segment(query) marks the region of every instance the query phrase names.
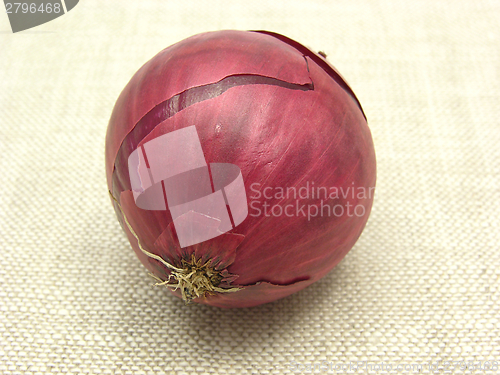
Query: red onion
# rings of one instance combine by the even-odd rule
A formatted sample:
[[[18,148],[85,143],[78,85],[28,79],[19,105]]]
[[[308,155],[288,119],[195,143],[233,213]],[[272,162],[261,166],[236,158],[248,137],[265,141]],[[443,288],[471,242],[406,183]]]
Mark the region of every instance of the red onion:
[[[323,56],[282,35],[269,32],[218,31],[196,35],[167,48],[151,59],[134,75],[117,100],[109,124],[106,141],[106,167],[108,186],[117,216],[135,252],[157,281],[185,300],[223,307],[247,307],[269,302],[284,297],[304,288],[322,277],[341,261],[359,237],[367,221],[371,209],[376,176],[375,155],[371,135],[361,106],[347,83]]]

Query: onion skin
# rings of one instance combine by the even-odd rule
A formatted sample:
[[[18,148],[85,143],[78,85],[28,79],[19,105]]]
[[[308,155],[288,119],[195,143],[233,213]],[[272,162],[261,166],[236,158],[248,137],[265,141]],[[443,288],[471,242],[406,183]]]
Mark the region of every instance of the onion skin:
[[[119,203],[113,201],[117,216],[134,250],[143,264],[159,279],[166,280],[171,271],[161,263],[145,255],[139,245],[177,267],[191,258],[209,263],[221,274],[220,288],[239,287],[239,291],[231,293],[208,293],[192,301],[225,308],[254,306],[285,297],[317,281],[339,263],[356,242],[365,226],[371,210],[376,176],[375,154],[371,135],[361,106],[346,82],[324,58],[296,42],[278,34],[266,32],[220,31],[196,35],[161,51],[137,72],[122,92],[113,110],[106,137],[106,172],[109,190]],[[283,206],[294,205],[293,216],[256,215],[256,210],[249,208],[249,214],[242,223],[229,232],[204,242],[180,249],[169,211],[147,211],[137,207],[131,190],[127,159],[133,151],[156,137],[195,124],[207,162],[230,163],[240,167],[249,205],[260,194],[260,203]],[[274,192],[280,187],[303,188],[310,192],[313,184],[317,187],[333,187],[349,193],[327,203],[362,208],[363,215],[319,215],[309,218],[296,211],[297,199],[283,199],[275,194],[269,199],[263,197],[264,190]],[[298,206],[319,205],[320,199],[300,199]],[[125,224],[124,215],[135,231],[137,239]],[[372,193],[367,196],[358,196],[359,189]],[[180,297],[180,290],[172,292]]]

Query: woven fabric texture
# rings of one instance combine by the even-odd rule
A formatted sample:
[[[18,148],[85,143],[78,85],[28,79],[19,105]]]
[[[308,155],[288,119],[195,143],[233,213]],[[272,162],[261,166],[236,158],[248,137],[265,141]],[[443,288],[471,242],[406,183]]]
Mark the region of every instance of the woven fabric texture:
[[[445,367],[463,373],[472,366],[500,365],[500,120],[500,2],[492,0],[284,1],[110,1],[82,0],[70,13],[43,25],[13,35],[5,13],[0,18],[0,374],[275,374],[347,372],[349,362],[366,361],[351,373],[404,373],[415,373]],[[104,167],[104,140],[108,119],[118,95],[138,68],[163,48],[196,33],[221,29],[264,29],[284,34],[318,51],[324,51],[353,88],[365,110],[374,139],[378,165],[377,194],[366,230],[345,259],[327,276],[309,288],[277,302],[247,309],[228,310],[193,304],[189,306],[156,286],[136,257],[120,227],[107,195]]]

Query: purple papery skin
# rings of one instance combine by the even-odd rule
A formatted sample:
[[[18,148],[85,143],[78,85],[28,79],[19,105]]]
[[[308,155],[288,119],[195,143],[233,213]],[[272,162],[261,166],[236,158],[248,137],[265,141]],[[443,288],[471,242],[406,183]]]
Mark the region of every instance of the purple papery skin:
[[[221,31],[194,36],[164,50],[143,66],[131,80],[118,99],[109,124],[106,142],[106,167],[109,190],[119,199],[126,216],[139,237],[143,247],[176,265],[194,255],[213,264],[227,276],[221,287],[239,286],[243,289],[235,293],[211,295],[193,301],[221,307],[248,307],[279,299],[304,288],[321,278],[340,262],[361,235],[371,210],[374,195],[364,196],[357,193],[361,189],[371,193],[376,181],[376,163],[372,137],[360,104],[347,84],[333,67],[321,57],[296,42],[277,34],[265,32]],[[234,205],[242,218],[245,207],[248,215],[231,231],[201,243],[181,248],[170,210],[144,210],[136,206],[131,188],[128,164],[130,153],[160,136],[195,125],[207,165],[227,163],[238,167],[248,200],[248,207]],[[274,193],[270,198],[264,198],[264,192],[275,192],[277,187],[310,190],[312,185],[356,193],[340,194],[334,199],[281,197]],[[310,207],[322,205],[364,208],[361,215],[301,215],[300,206]],[[160,263],[145,256],[138,247],[137,241],[123,224],[121,213],[115,204],[115,210],[132,246],[143,264],[158,277],[164,278],[169,272]],[[255,202],[283,208],[293,206],[293,215],[256,215]]]

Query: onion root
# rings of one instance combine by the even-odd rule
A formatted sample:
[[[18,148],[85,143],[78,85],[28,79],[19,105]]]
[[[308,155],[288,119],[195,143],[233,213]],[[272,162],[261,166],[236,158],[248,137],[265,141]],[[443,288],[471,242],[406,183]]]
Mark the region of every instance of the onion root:
[[[182,267],[177,267],[171,264],[159,256],[144,249],[140,242],[139,238],[129,222],[120,204],[110,191],[108,191],[111,198],[116,203],[122,214],[125,223],[130,232],[136,239],[140,250],[147,256],[158,261],[168,268],[170,273],[167,279],[163,280],[155,275],[149,274],[158,281],[154,286],[165,286],[174,291],[180,289],[182,298],[188,305],[194,298],[204,297],[208,294],[225,293],[229,293],[236,292],[242,289],[238,287],[230,288],[222,288],[218,287],[223,277],[220,272],[211,266],[211,259],[204,263],[193,255],[189,261],[182,260]]]

